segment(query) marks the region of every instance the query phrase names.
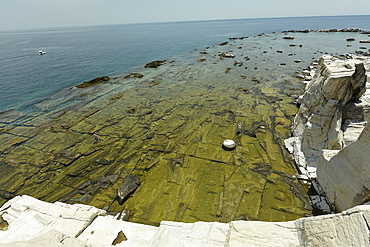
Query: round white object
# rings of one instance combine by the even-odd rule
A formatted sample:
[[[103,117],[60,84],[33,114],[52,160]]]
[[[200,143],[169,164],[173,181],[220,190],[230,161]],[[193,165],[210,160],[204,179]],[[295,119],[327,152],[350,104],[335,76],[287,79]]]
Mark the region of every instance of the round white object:
[[[223,142],[223,147],[229,150],[231,150],[235,148],[236,146],[236,145],[235,141],[228,139]]]

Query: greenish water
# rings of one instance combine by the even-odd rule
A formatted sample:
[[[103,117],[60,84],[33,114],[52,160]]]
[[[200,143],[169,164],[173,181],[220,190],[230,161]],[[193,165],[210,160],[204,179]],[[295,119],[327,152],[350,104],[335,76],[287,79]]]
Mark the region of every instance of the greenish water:
[[[301,71],[324,52],[335,54],[348,53],[370,44],[358,44],[359,39],[368,39],[367,35],[356,33],[293,33],[294,40],[285,40],[282,32],[228,41],[226,45],[219,45],[200,50],[169,60],[157,69],[143,68],[117,75],[108,82],[85,88],[75,88],[67,89],[37,104],[34,112],[27,115],[17,112],[1,113],[0,136],[0,173],[1,179],[0,204],[18,194],[26,194],[48,201],[62,201],[70,203],[86,203],[115,213],[126,209],[130,211],[130,221],[156,225],[163,220],[190,222],[201,221],[214,221],[227,222],[240,219],[271,221],[293,220],[311,214],[310,204],[305,189],[294,176],[297,172],[282,146],[283,139],[289,137],[291,124],[297,109],[294,103],[294,95],[302,94],[304,83],[296,77],[296,72]],[[142,184],[122,206],[115,200],[118,188],[126,175],[140,175]],[[224,151],[221,145],[224,139],[234,139],[238,145],[234,151]],[[131,72],[142,74],[142,78],[124,78]],[[241,122],[243,134],[237,135],[237,126]],[[351,35],[358,41],[350,43],[345,40]],[[100,141],[95,141],[92,135],[95,131],[99,135]],[[223,54],[234,54],[235,58],[226,58]]]

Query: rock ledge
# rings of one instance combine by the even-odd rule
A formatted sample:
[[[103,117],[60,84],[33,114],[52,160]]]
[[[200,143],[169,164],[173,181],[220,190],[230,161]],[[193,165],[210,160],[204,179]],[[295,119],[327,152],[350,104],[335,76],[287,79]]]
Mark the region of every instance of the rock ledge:
[[[111,216],[107,216],[105,211],[90,206],[77,204],[71,205],[58,202],[50,204],[25,195],[16,197],[4,204],[0,209],[0,214],[8,225],[8,230],[0,230],[0,247],[18,246],[16,247],[28,246],[114,246],[144,246],[262,246],[369,246],[369,240],[370,206],[358,206],[342,213],[298,219],[294,221],[280,222],[234,221],[229,223],[207,222],[186,223],[162,221],[159,227],[150,226],[113,219]]]

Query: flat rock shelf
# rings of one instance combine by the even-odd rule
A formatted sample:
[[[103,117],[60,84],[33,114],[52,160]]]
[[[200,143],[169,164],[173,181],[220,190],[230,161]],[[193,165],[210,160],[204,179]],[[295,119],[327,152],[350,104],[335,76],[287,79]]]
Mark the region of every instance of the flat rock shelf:
[[[304,83],[295,75],[323,51],[335,53],[351,52],[356,48],[353,42],[349,48],[346,33],[293,33],[294,40],[285,39],[285,32],[229,40],[226,44],[217,45],[165,61],[156,68],[141,68],[114,76],[102,83],[83,88],[77,87],[66,89],[31,106],[28,112],[9,111],[0,114],[0,205],[17,195],[26,194],[48,202],[85,203],[112,213],[129,212],[129,221],[157,226],[162,220],[188,222],[205,221],[229,222],[235,220],[286,221],[311,215],[311,206],[305,188],[294,176],[297,172],[292,161],[283,146],[283,140],[290,136],[291,124],[297,108],[294,102],[304,89]],[[127,175],[140,176],[141,184],[122,205],[117,201],[117,190]],[[222,142],[227,139],[236,141],[236,149],[229,151],[222,149]],[[350,33],[357,40],[367,39],[359,33]]]

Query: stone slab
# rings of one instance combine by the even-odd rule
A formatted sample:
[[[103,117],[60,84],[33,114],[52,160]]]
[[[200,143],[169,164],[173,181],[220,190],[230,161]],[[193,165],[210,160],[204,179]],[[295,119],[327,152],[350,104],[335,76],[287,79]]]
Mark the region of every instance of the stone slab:
[[[157,233],[151,241],[149,246],[157,247],[172,246],[204,247],[209,246],[224,246],[228,239],[227,238],[229,231],[229,224],[225,223],[213,222],[203,222],[187,223],[175,222],[163,221],[161,224]]]
[[[357,206],[338,214],[332,214],[314,217],[305,217],[294,221],[280,222],[245,221],[233,221],[228,223],[210,222],[203,222],[187,223],[167,221],[162,221],[159,227],[151,226],[114,219],[112,216],[96,216],[96,212],[100,214],[105,211],[84,205],[71,205],[60,203],[51,203],[43,202],[28,196],[18,196],[9,201],[1,207],[0,214],[9,226],[0,231],[0,247],[47,246],[85,246],[89,247],[120,246],[150,247],[183,246],[195,247],[212,246],[234,247],[245,246],[328,246],[369,246],[369,230],[368,223],[370,219],[370,205]],[[113,244],[120,232],[124,235],[121,242]],[[91,212],[92,218],[86,218],[86,211]],[[69,215],[67,221],[58,220]],[[90,222],[81,224],[82,219],[86,219]]]
[[[98,247],[111,246],[120,231],[126,236],[127,240],[120,243],[114,246],[131,246],[135,247],[142,246],[147,246],[148,244],[156,233],[158,229],[158,227],[140,224],[124,221],[116,220],[108,216],[100,216],[95,219],[93,223],[86,228],[77,238],[78,239],[94,246]]]
[[[103,215],[107,212],[87,205],[71,205],[60,203],[51,203],[43,202],[29,196],[23,195],[25,196],[18,196],[4,204],[0,209],[0,213],[9,226],[7,231],[0,231],[0,243],[6,243],[14,241],[25,241],[35,237],[37,237],[51,230],[55,230],[69,237],[75,237],[83,231],[97,215]]]
[[[230,223],[231,227],[229,242],[228,246],[232,247],[253,246],[266,246],[264,247],[272,246],[276,247],[283,246],[301,246],[299,238],[299,232],[295,225],[294,221],[284,222],[270,222],[234,221]]]

